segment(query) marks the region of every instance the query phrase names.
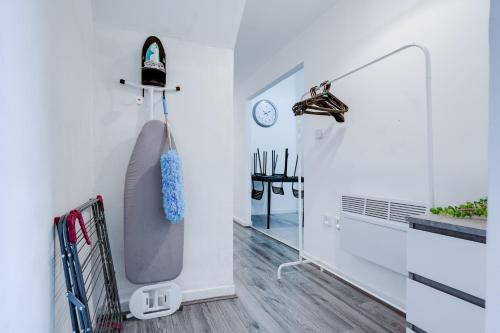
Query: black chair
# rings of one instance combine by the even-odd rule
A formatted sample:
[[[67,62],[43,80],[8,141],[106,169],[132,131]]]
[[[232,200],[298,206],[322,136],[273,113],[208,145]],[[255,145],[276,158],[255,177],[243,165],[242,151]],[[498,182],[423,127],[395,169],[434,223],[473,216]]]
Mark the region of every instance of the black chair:
[[[265,166],[264,169],[264,173],[261,171],[263,171],[261,162],[260,157],[260,152],[257,148],[257,153],[253,153],[253,174],[256,175],[265,175]],[[261,189],[257,189],[255,186],[255,182],[252,178],[252,190],[251,195],[252,199],[259,200],[261,200],[263,196],[264,192],[264,182],[261,181]],[[267,153],[265,151],[264,154],[264,163],[266,164]],[[255,172],[257,171],[257,158],[258,160],[259,168],[260,172],[259,173]]]
[[[302,200],[304,200],[304,192],[303,187],[300,191],[294,187],[294,184],[298,184],[298,182],[293,182],[292,185],[292,191],[295,198],[299,198],[299,192],[301,195]],[[297,155],[295,167],[294,172],[294,178],[296,175],[297,168],[298,162],[298,155]],[[304,208],[303,206],[302,213],[302,227],[304,227],[304,216],[305,216],[304,212]],[[304,186],[302,182],[302,187]]]
[[[288,149],[289,148],[285,149],[285,160],[284,173],[282,174],[276,174],[275,170],[276,170],[277,163],[278,159],[278,155],[273,149],[272,154],[272,175],[274,176],[276,175],[286,177],[287,175],[287,171],[288,153]],[[280,187],[274,186],[274,183],[271,184],[273,193],[281,195],[284,195],[283,181],[282,180]]]
[[[299,189],[296,189],[294,186],[294,184],[298,184],[298,182],[293,182],[292,185],[292,191],[295,198],[299,198]],[[294,177],[296,176],[298,161],[298,155],[297,155],[295,167],[294,172]],[[304,191],[305,190],[301,189],[301,197],[304,198]]]

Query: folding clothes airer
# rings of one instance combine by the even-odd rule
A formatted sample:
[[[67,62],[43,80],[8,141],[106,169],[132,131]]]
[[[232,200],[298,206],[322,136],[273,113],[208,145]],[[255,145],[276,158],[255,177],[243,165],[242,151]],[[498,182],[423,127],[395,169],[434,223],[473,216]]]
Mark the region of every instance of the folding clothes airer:
[[[106,227],[102,197],[98,196],[77,208],[62,216],[55,219],[66,286],[66,295],[68,299],[70,317],[73,332],[122,332],[122,317],[113,264]],[[81,231],[77,232],[75,222],[79,223]]]

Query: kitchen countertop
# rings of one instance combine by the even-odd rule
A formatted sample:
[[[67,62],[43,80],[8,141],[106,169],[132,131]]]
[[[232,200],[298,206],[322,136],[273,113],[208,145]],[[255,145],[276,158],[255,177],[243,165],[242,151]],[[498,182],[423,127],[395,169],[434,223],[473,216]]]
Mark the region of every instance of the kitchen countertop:
[[[487,225],[486,220],[479,219],[463,218],[461,219],[427,213],[427,214],[415,216],[408,216],[407,220],[411,228],[418,229],[429,227],[427,231],[432,232],[432,230],[447,232],[452,236],[453,233],[458,234],[467,235],[481,239],[486,240],[486,231]]]

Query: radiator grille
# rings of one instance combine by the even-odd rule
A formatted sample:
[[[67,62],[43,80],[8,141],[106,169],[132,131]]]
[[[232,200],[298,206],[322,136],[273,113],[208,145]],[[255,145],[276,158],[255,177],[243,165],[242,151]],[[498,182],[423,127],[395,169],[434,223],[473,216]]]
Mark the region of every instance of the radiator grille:
[[[369,216],[383,219],[387,219],[389,215],[389,202],[387,201],[380,200],[366,199],[366,202],[365,215]]]
[[[390,209],[389,220],[400,222],[406,222],[406,217],[410,215],[415,215],[424,214],[426,211],[426,207],[421,205],[409,204],[394,202],[390,202]]]
[[[365,206],[365,201],[363,198],[348,196],[342,196],[342,210],[347,212],[359,214],[364,214]]]
[[[423,214],[427,211],[427,207],[423,204],[413,203],[377,198],[369,198],[361,196],[346,195],[342,195],[341,202],[342,211],[376,218],[390,221],[406,223],[406,217],[410,215],[416,215]]]

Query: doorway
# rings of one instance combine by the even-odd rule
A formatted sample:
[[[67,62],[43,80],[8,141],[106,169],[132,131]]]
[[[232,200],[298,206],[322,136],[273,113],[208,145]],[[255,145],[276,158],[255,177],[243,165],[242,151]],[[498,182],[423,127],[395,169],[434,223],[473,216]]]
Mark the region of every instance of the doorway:
[[[252,227],[261,232],[297,250],[299,243],[298,189],[299,184],[295,181],[298,173],[297,166],[298,153],[303,145],[297,138],[296,120],[291,108],[300,98],[304,90],[304,75],[303,68],[299,68],[264,90],[249,100],[249,109],[251,113],[250,140],[250,152],[252,180],[251,211]]]

